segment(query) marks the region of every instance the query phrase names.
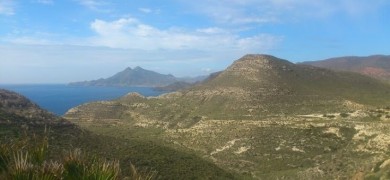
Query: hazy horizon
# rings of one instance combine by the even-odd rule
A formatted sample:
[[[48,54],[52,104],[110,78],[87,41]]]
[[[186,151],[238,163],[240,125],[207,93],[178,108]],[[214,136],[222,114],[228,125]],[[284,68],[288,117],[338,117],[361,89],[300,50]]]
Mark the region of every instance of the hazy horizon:
[[[390,26],[387,22],[390,15],[390,2],[383,0],[371,2],[363,0],[318,1],[294,0],[285,1],[275,0],[232,0],[210,1],[206,0],[196,1],[170,0],[162,2],[150,1],[123,2],[92,0],[58,1],[50,0],[40,0],[24,1],[2,0],[0,4],[0,84],[53,84],[106,78],[126,68],[138,66],[164,74],[171,74],[178,77],[204,75],[224,69],[235,60],[247,54],[269,54],[295,62],[318,60],[341,56],[366,56],[378,54],[388,55],[390,52],[387,47],[390,36]]]

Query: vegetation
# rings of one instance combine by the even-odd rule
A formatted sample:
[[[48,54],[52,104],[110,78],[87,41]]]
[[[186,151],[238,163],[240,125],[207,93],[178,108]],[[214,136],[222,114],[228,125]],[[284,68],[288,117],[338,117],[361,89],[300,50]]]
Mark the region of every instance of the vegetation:
[[[328,59],[319,61],[304,62],[302,63],[311,65],[319,67],[326,68],[341,71],[348,71],[355,72],[370,76],[376,78],[385,82],[390,83],[390,56],[378,55],[373,55],[375,56],[361,57],[350,56],[348,57],[341,57]]]
[[[132,172],[145,172],[145,177],[150,177],[153,171],[159,173],[155,175],[157,179],[234,179],[234,175],[199,157],[192,152],[187,150],[177,150],[166,146],[166,144],[153,136],[148,136],[148,132],[144,132],[134,133],[134,136],[120,136],[110,137],[101,132],[95,133],[88,130],[82,129],[78,126],[62,118],[53,115],[33,104],[27,99],[15,93],[7,91],[0,91],[0,145],[7,147],[17,142],[25,142],[23,141],[15,141],[24,139],[31,147],[42,147],[40,146],[32,146],[36,141],[39,145],[39,138],[35,140],[33,137],[45,137],[45,129],[50,136],[47,137],[48,144],[45,157],[46,162],[54,161],[60,164],[64,165],[64,157],[70,155],[64,149],[70,150],[79,149],[88,154],[81,153],[82,157],[88,160],[93,160],[93,157],[103,157],[102,159],[110,162],[118,159],[121,171],[121,176],[133,178]],[[25,146],[12,146],[18,150],[18,147],[22,147],[24,157],[26,155]],[[20,104],[24,104],[26,108],[21,108]],[[28,152],[28,157],[32,157],[32,153]],[[93,167],[87,164],[86,167]],[[132,163],[136,168],[132,167]]]
[[[112,180],[125,178],[122,173],[119,162],[118,160],[108,160],[84,153],[79,149],[69,150],[58,160],[48,159],[48,141],[49,137],[45,135],[42,137],[35,136],[31,137],[25,136],[21,138],[11,140],[7,143],[2,143],[0,146],[0,179],[41,180],[48,180],[67,179],[71,180],[75,179],[106,180]],[[147,180],[156,178],[157,173],[153,171],[143,173],[142,171],[138,171],[132,163],[129,170],[133,179],[141,180],[145,179]]]
[[[358,74],[332,71],[303,65],[296,65],[274,57],[261,55],[249,55],[237,61],[226,70],[191,88],[153,98],[146,98],[134,92],[116,100],[90,103],[71,109],[65,117],[77,125],[62,123],[52,125],[53,136],[49,147],[48,156],[63,167],[64,173],[66,167],[83,167],[87,171],[101,168],[90,163],[79,163],[78,158],[82,153],[76,150],[63,154],[67,158],[55,156],[64,147],[77,147],[93,156],[86,158],[90,162],[118,167],[115,159],[119,159],[120,176],[136,178],[133,174],[140,171],[133,167],[158,171],[158,174],[148,173],[143,177],[155,177],[161,179],[338,179],[387,178],[390,150],[390,125],[388,119],[390,109],[377,107],[388,107],[390,100],[390,86]],[[0,122],[7,124],[7,128],[0,127],[0,134],[19,136],[10,128],[13,121],[16,126],[36,131],[42,124],[25,116],[14,116],[5,111],[0,117]],[[20,159],[30,154],[24,153],[14,156]],[[73,166],[66,166],[66,159],[71,160]],[[106,157],[103,161],[93,157]],[[116,173],[103,173],[111,177]]]
[[[387,158],[390,151],[388,147],[390,127],[385,118],[389,111],[379,109],[368,111],[376,107],[389,106],[390,99],[389,86],[362,75],[344,72],[336,72],[304,65],[296,65],[274,57],[261,55],[248,55],[237,61],[226,70],[191,88],[153,98],[147,98],[132,94],[113,101],[90,103],[73,109],[66,114],[67,119],[93,132],[117,138],[156,141],[181,152],[191,152],[227,171],[240,174],[234,178],[259,179],[349,179],[360,169],[366,174],[370,172],[378,158]]]

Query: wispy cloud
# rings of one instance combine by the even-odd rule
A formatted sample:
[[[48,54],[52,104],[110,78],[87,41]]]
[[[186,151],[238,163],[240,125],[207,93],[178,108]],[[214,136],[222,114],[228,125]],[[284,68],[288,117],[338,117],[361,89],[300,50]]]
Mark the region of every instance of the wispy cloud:
[[[135,18],[121,18],[113,21],[108,21],[97,19],[90,23],[90,27],[94,34],[90,36],[82,37],[77,38],[59,34],[54,34],[46,32],[36,32],[20,34],[10,34],[3,37],[1,41],[15,44],[34,45],[75,45],[95,47],[104,47],[124,49],[133,49],[151,51],[167,50],[172,51],[185,51],[214,53],[225,52],[231,52],[236,54],[255,53],[266,53],[273,49],[283,40],[281,36],[275,36],[271,34],[261,33],[245,36],[234,30],[216,27],[212,27],[195,29],[186,29],[174,27],[163,29],[144,23],[140,20]]]
[[[384,5],[389,5],[390,2],[385,0],[370,1],[364,0],[318,0],[315,1],[311,0],[224,0],[214,1],[210,0],[200,1],[191,1],[177,0],[186,5],[187,8],[194,13],[199,13],[207,16],[219,23],[230,24],[258,24],[275,23],[295,21],[299,20],[303,21],[309,18],[323,18],[332,17],[340,14],[344,14],[351,16],[359,14],[360,15],[373,12]]]
[[[153,50],[163,49],[180,50],[191,49],[207,51],[213,51],[217,50],[251,52],[263,52],[273,48],[282,39],[279,37],[267,34],[259,34],[247,37],[242,37],[227,30],[213,27],[209,28],[194,30],[186,30],[174,28],[165,29],[161,29],[145,24],[134,18],[123,18],[113,21],[106,21],[97,19],[91,23],[91,29],[96,32],[96,36],[91,38],[90,43],[99,46],[105,46],[115,48],[123,48],[136,49]]]
[[[6,16],[14,15],[15,13],[15,9],[14,11],[15,5],[14,1],[10,0],[1,0],[0,3],[0,15],[8,15]]]
[[[106,1],[96,0],[76,0],[77,2],[83,6],[84,6],[89,9],[92,10],[99,12],[105,12],[103,13],[111,12],[111,9],[108,8],[108,3]]]
[[[138,10],[144,13],[148,13],[146,14],[151,13],[154,11],[152,9],[148,8],[139,8]]]
[[[37,0],[36,2],[41,4],[50,5],[54,4],[54,1],[52,0]]]

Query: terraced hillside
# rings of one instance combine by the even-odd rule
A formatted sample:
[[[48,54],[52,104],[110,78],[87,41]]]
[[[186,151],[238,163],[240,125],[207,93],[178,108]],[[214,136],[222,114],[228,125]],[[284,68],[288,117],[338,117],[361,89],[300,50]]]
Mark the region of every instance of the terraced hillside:
[[[241,174],[243,178],[266,179],[340,179],[386,177],[389,171],[390,137],[387,133],[390,129],[390,101],[390,86],[369,77],[354,73],[338,72],[305,65],[296,65],[285,60],[266,55],[247,55],[233,63],[230,67],[196,86],[188,89],[151,98],[147,98],[135,93],[131,93],[117,100],[91,103],[76,107],[68,111],[65,116],[69,120],[91,131],[115,137],[124,137],[129,139],[142,137],[160,141],[173,148],[192,151],[225,170]]]

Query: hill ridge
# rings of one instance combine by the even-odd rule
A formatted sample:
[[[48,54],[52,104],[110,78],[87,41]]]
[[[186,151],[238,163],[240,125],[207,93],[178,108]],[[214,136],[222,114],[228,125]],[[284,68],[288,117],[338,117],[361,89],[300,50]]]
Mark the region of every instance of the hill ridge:
[[[323,68],[326,68],[338,71],[347,71],[354,72],[369,76],[377,79],[386,81],[390,83],[390,55],[372,55],[370,56],[349,56],[339,57],[327,59],[316,61],[308,61],[300,63],[305,64]]]
[[[151,87],[157,87],[166,86],[175,82],[177,82],[177,78],[172,75],[168,75],[162,74],[149,70],[144,69],[139,66],[135,66],[137,67],[133,68],[128,67],[112,76],[107,78],[103,78],[96,80],[69,83],[69,85],[80,86],[130,86]]]

